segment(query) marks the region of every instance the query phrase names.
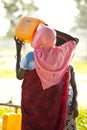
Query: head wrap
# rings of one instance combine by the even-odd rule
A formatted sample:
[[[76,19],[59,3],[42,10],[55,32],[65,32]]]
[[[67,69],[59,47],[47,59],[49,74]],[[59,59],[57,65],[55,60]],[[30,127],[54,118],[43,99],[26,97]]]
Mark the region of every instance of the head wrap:
[[[47,26],[43,24],[40,24],[36,31],[36,32],[32,41],[31,46],[35,49],[47,49],[53,47],[54,47],[54,46],[56,42],[56,32],[55,31],[51,29]]]
[[[34,49],[34,53],[35,65],[37,73],[41,81],[43,89],[46,89],[58,83],[66,72],[68,65],[69,67],[69,62],[70,62],[74,53],[73,52],[75,49],[76,44],[74,40],[69,41],[60,47],[55,46],[56,38],[56,34],[54,30],[49,27],[44,25],[40,25],[35,34],[32,42],[31,45]]]

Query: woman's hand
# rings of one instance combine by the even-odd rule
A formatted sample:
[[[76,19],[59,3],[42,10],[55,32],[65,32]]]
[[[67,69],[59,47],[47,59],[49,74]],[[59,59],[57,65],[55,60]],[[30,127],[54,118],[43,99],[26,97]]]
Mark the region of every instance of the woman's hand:
[[[16,51],[17,55],[20,55],[21,53],[22,45],[24,45],[24,42],[20,40],[15,36],[14,35],[14,39],[16,43]]]
[[[14,35],[14,39],[16,43],[16,60],[17,58],[16,65],[16,75],[17,75],[20,67],[21,55],[22,44],[23,46],[24,44],[24,42],[20,40],[15,36]]]
[[[16,43],[23,45],[24,45],[24,42],[15,36],[14,37],[14,41],[15,39]]]

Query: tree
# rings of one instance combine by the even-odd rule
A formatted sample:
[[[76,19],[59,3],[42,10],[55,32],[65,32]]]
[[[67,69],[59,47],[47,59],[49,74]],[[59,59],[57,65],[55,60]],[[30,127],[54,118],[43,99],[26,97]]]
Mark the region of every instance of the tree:
[[[83,60],[84,58],[87,62],[87,43],[86,45],[87,41],[87,0],[75,0],[77,7],[78,11],[78,15],[75,17],[75,26],[70,30],[77,33],[78,33],[80,38],[81,38],[80,41],[82,40],[82,44],[83,43],[81,48],[83,49],[83,53],[84,51],[85,53],[84,57],[82,53]],[[84,45],[84,50],[83,48]]]
[[[77,6],[78,12],[78,14],[75,18],[75,25],[72,29],[74,30],[74,28],[76,32],[77,29],[86,30],[87,30],[87,0],[75,0]]]
[[[9,18],[10,24],[11,25],[7,33],[8,38],[9,37],[13,37],[14,33],[14,30],[17,23],[22,16],[29,16],[33,14],[34,12],[38,10],[38,7],[36,7],[33,0],[28,0],[30,1],[26,3],[26,1],[24,0],[11,0],[13,1],[7,0],[8,1],[4,0],[1,0],[1,1],[3,4],[6,11],[6,16],[5,16],[8,20]]]

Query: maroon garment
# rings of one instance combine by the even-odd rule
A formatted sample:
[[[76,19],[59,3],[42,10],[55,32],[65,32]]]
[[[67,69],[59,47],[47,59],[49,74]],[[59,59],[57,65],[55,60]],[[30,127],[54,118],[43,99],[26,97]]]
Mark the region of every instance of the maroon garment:
[[[47,89],[43,90],[40,80],[35,70],[32,71],[27,73],[24,79],[22,86],[22,100],[21,104],[22,110],[22,130],[63,130],[65,117],[66,113],[66,103],[67,95],[68,81],[69,75],[68,70],[62,79],[58,84]]]

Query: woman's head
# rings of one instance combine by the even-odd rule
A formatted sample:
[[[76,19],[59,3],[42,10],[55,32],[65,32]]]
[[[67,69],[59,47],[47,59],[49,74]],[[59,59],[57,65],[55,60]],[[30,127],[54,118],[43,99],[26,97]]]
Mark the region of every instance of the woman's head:
[[[32,41],[31,46],[35,49],[42,48],[46,49],[44,48],[49,48],[54,47],[54,46],[56,42],[56,32],[54,30],[43,24],[40,24],[36,31]]]

